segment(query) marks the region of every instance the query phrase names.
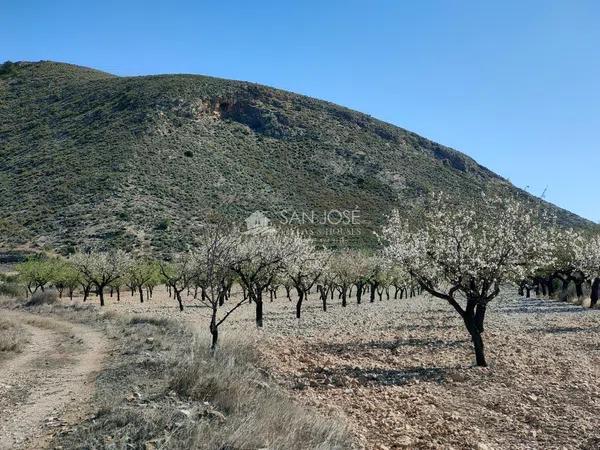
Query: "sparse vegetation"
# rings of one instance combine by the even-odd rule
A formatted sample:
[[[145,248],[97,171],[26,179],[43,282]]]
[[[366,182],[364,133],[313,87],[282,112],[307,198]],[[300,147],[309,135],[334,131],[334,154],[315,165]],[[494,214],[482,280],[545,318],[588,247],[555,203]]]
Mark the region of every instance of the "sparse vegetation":
[[[101,327],[115,344],[115,356],[109,360],[98,378],[94,406],[98,410],[92,417],[54,439],[53,445],[68,449],[86,447],[102,447],[108,440],[117,447],[196,448],[202,449],[231,448],[352,449],[353,441],[342,421],[333,417],[326,418],[295,404],[260,367],[253,342],[246,335],[230,336],[221,344],[219,352],[215,355],[202,343],[206,336],[196,340],[190,331],[173,321],[142,316],[99,315],[90,307],[46,307],[37,308],[38,314],[52,314]]]
[[[49,290],[45,291],[39,291],[34,293],[26,302],[26,306],[37,306],[47,304],[51,305],[57,303],[59,298],[58,294],[56,290]]]
[[[16,321],[10,318],[0,317],[0,360],[8,354],[11,353],[20,353],[28,342],[28,334],[24,327]]]
[[[428,192],[445,191],[457,200],[475,200],[481,188],[506,189],[529,203],[536,200],[462,154],[410,132],[336,105],[255,84],[198,76],[115,77],[92,69],[50,62],[5,64],[0,79],[2,98],[0,105],[0,198],[0,237],[2,244],[37,243],[35,238],[43,236],[45,243],[64,255],[75,246],[87,245],[104,249],[116,248],[148,254],[186,251],[185,244],[193,242],[205,218],[215,213],[239,224],[254,210],[266,211],[275,219],[279,211],[327,211],[340,208],[360,209],[360,234],[346,235],[344,243],[323,234],[320,239],[327,245],[342,247],[376,247],[373,234],[400,199],[403,210]],[[556,210],[561,222],[575,227],[591,225],[566,211]],[[236,206],[222,207],[225,198],[236,198]],[[318,234],[323,230],[319,225],[306,227]]]

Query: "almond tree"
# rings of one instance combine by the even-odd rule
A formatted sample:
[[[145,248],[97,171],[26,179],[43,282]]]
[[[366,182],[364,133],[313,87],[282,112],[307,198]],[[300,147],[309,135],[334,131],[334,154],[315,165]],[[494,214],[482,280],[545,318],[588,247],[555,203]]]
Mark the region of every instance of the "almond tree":
[[[254,302],[256,310],[255,317],[256,324],[259,328],[263,326],[263,293],[272,283],[274,278],[283,270],[285,257],[289,254],[288,239],[283,235],[270,229],[258,232],[242,235],[239,240],[233,260],[230,267],[235,272],[242,287],[246,291],[249,301]]]
[[[204,235],[199,238],[199,244],[193,254],[194,258],[195,270],[201,280],[202,294],[200,301],[211,308],[211,317],[209,329],[212,336],[211,347],[211,352],[215,352],[217,347],[219,334],[219,326],[238,308],[247,301],[245,297],[241,299],[219,318],[218,313],[219,306],[223,306],[231,285],[232,273],[231,266],[234,260],[239,239],[238,233],[234,232],[223,231],[223,226],[206,229]]]
[[[565,229],[553,228],[550,240],[550,251],[554,259],[553,263],[550,267],[550,284],[554,278],[560,280],[562,285],[562,290],[561,299],[566,302],[568,299],[567,288],[572,281],[575,284],[577,296],[580,301],[583,296],[583,284],[586,278],[583,270],[585,266],[586,252],[586,240],[582,232],[571,229]]]
[[[288,241],[287,246],[288,254],[284,261],[284,271],[291,281],[296,291],[298,296],[296,304],[296,318],[300,319],[301,315],[301,309],[303,301],[306,297],[308,292],[314,286],[321,276],[324,270],[330,255],[329,252],[322,250],[317,250],[312,239],[304,237],[298,233],[291,233],[287,238]]]
[[[583,273],[585,273],[591,284],[591,302],[590,307],[595,307],[598,302],[600,291],[600,233],[587,238],[584,250],[584,256],[578,265],[578,269]]]
[[[47,284],[53,281],[58,261],[50,259],[44,255],[29,257],[26,261],[17,265],[16,269],[19,274],[20,279],[25,283],[29,294],[33,294],[39,290],[44,291]]]
[[[143,288],[157,278],[160,268],[155,261],[144,259],[139,259],[132,264],[126,276],[127,281],[127,285],[138,290],[140,300],[140,304],[144,302]]]
[[[356,289],[356,300],[357,304],[360,304],[362,300],[362,296],[366,285],[369,281],[371,266],[371,258],[361,252],[355,251],[350,251],[346,253],[348,258],[346,262],[349,266],[350,272],[351,273],[350,277]]]
[[[72,302],[73,299],[73,294],[76,288],[80,285],[81,281],[81,275],[77,269],[69,261],[65,261],[59,276],[60,282],[63,286],[67,289],[69,297]]]
[[[196,275],[194,258],[192,252],[188,252],[177,254],[172,257],[170,261],[164,261],[159,263],[160,272],[164,279],[165,283],[172,291],[174,296],[178,303],[180,311],[183,311],[184,309],[181,293],[190,286],[191,282]]]
[[[327,303],[328,295],[335,290],[335,275],[332,269],[332,262],[335,258],[335,254],[332,254],[327,260],[320,277],[318,284],[316,288],[322,303],[322,309],[325,313],[327,310]]]
[[[116,292],[117,296],[117,301],[120,302],[121,289],[125,283],[125,280],[126,274],[123,274],[123,275],[117,278],[110,283],[109,283],[108,287],[110,288],[110,296],[112,299],[113,293],[114,292]]]
[[[69,297],[72,301],[74,291],[80,284],[81,280],[81,276],[79,272],[70,261],[61,258],[57,258],[50,261],[53,267],[51,272],[52,276],[51,283],[57,290],[59,294],[59,298],[63,297],[64,290],[67,289]]]
[[[595,263],[596,268],[594,273],[594,277],[591,288],[591,302],[590,307],[595,307],[598,302],[600,295],[600,238],[598,237],[591,243],[594,245],[596,258]]]
[[[483,338],[485,313],[488,303],[499,294],[501,285],[506,282],[518,282],[528,274],[551,262],[548,246],[548,233],[528,207],[511,197],[483,196],[476,209],[464,204],[452,204],[448,196],[441,194],[430,197],[419,221],[421,228],[415,228],[402,219],[398,211],[394,211],[384,229],[382,236],[388,245],[385,252],[388,258],[404,266],[423,289],[433,296],[447,301],[461,317],[472,340],[478,366],[486,366]]]
[[[367,266],[367,270],[366,281],[369,288],[369,302],[373,303],[375,300],[375,294],[379,292],[380,285],[383,280],[383,274],[385,263],[381,257],[381,255],[372,255],[367,258],[366,262]]]
[[[357,282],[357,274],[355,268],[355,266],[351,263],[356,253],[348,251],[333,254],[329,264],[330,274],[333,284],[338,291],[342,307],[346,307],[347,305],[348,292],[351,286]]]
[[[86,253],[79,253],[74,255],[69,259],[75,268],[79,271],[84,282],[95,286],[100,299],[100,305],[104,307],[104,289],[109,285],[127,272],[131,264],[131,259],[126,253],[120,250],[108,252],[101,252],[93,251]]]
[[[390,279],[390,283],[395,289],[393,298],[397,300],[400,294],[400,299],[404,298],[404,292],[408,290],[408,286],[409,286],[412,280],[410,276],[406,270],[402,266],[394,265],[389,268]]]

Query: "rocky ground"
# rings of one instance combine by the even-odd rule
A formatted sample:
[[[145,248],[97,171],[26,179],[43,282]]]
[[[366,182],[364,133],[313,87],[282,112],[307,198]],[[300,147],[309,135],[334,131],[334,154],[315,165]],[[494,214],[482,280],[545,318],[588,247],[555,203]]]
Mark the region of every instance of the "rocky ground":
[[[508,290],[489,307],[485,337],[489,368],[474,368],[470,341],[458,315],[442,301],[423,297],[406,300],[386,300],[356,305],[353,298],[345,309],[334,300],[325,314],[316,298],[311,298],[304,307],[302,320],[295,319],[293,304],[283,297],[265,305],[265,328],[258,332],[253,327],[253,306],[242,306],[222,327],[222,335],[242,332],[262,349],[265,366],[301,403],[316,407],[327,413],[343,413],[351,425],[359,442],[366,448],[468,448],[489,449],[522,448],[600,448],[600,386],[600,311],[548,300],[521,299]],[[153,298],[142,305],[137,298],[123,295],[121,302],[109,298],[106,309],[178,318],[206,331],[208,311],[189,299],[187,309],[181,314],[163,291],[158,291]]]

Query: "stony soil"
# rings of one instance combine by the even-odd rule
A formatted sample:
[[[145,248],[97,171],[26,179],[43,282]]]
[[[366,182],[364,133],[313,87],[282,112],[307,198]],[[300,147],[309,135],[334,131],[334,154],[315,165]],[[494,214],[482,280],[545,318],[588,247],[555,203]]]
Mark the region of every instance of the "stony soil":
[[[423,297],[406,300],[386,300],[356,305],[353,297],[345,309],[335,299],[324,313],[315,297],[306,302],[301,320],[295,320],[293,304],[283,297],[265,305],[265,328],[257,333],[253,326],[253,306],[243,306],[222,327],[222,336],[241,330],[263,350],[265,367],[301,402],[328,412],[340,412],[347,416],[362,447],[369,448],[543,449],[600,448],[600,442],[600,338],[600,310],[585,309],[580,306],[548,300],[520,299],[509,290],[489,306],[485,338],[489,368],[474,368],[471,345],[460,319],[444,301]],[[174,301],[161,291],[142,305],[136,297],[123,296],[120,304],[109,298],[107,309],[179,318],[206,331],[208,311],[190,300],[183,314],[177,310]]]

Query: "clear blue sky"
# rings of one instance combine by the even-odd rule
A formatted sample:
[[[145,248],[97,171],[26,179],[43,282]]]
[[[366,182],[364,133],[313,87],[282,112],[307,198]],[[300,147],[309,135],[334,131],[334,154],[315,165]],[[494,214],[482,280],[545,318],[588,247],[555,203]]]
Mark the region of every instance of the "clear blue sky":
[[[56,60],[94,67],[120,75],[168,73],[195,73],[257,82],[336,102],[398,125],[465,152],[489,168],[539,196],[547,185],[547,199],[590,219],[600,222],[600,1],[580,1],[352,1],[159,1],[0,1],[0,60]]]

